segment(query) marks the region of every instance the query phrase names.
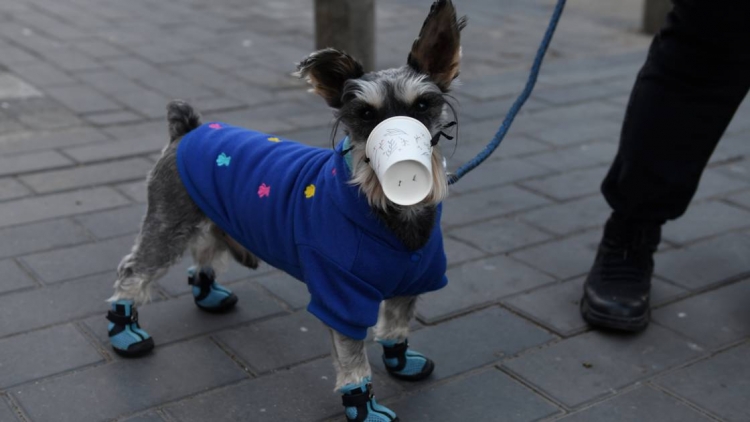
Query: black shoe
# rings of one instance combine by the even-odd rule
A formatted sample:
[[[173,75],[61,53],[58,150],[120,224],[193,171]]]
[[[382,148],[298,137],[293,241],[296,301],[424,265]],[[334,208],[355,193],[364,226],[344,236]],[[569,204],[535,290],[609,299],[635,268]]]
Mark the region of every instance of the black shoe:
[[[613,215],[606,223],[603,238],[599,246],[595,261],[584,285],[584,293],[580,308],[584,320],[592,326],[635,332],[645,329],[649,322],[650,312],[650,297],[651,279],[654,267],[653,254],[657,249],[661,236],[661,224],[633,224],[619,220]]]

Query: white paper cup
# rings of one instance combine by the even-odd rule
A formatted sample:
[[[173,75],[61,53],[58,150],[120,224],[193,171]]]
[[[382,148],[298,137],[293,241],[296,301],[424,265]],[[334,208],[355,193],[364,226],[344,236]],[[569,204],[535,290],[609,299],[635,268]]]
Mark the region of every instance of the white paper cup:
[[[371,166],[375,172],[388,199],[397,204],[406,206],[418,203],[428,196],[433,186],[431,158],[432,150],[430,132],[422,123],[415,119],[404,116],[397,116],[385,120],[375,127],[368,138],[366,146],[366,152]]]

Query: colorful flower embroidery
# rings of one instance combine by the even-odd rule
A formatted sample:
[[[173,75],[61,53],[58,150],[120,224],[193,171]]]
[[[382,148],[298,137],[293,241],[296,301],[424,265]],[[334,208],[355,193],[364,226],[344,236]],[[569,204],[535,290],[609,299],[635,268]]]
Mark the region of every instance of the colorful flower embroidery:
[[[222,152],[217,158],[216,160],[217,166],[221,167],[222,166],[226,166],[228,167],[230,165],[231,157]]]
[[[262,184],[261,184],[258,190],[258,196],[261,198],[270,196],[270,189],[272,188],[264,183]]]
[[[334,168],[332,170],[332,175],[335,176],[337,175],[337,170],[338,169]]]
[[[312,198],[315,194],[315,189],[316,191],[315,185],[311,184],[307,186],[304,192],[306,198]]]
[[[281,141],[280,138],[276,137],[270,137],[266,140],[273,142],[279,142]]]
[[[222,126],[220,124],[216,123],[213,123],[209,125],[209,128],[217,130],[220,129],[222,129]]]

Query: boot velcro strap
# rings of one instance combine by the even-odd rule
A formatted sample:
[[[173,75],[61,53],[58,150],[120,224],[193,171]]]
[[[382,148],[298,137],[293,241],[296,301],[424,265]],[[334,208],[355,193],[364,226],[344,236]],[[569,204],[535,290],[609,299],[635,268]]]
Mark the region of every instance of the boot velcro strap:
[[[399,358],[404,357],[408,348],[408,341],[405,340],[403,343],[398,343],[392,346],[383,346],[384,357],[387,359]]]
[[[383,348],[384,353],[383,354],[384,359],[397,359],[397,365],[393,367],[385,365],[388,371],[400,371],[404,369],[407,363],[406,354],[408,347],[408,341],[405,340],[403,343],[399,343],[389,347],[385,346]]]
[[[127,325],[139,322],[138,321],[138,314],[135,308],[131,308],[131,315],[127,316],[116,313],[111,310],[107,313],[106,319],[113,323],[117,325]]]
[[[211,291],[211,287],[213,284],[214,278],[209,276],[202,272],[197,273],[199,274],[189,277],[188,278],[188,284],[190,285],[199,287],[200,291],[199,295],[195,297],[195,300],[198,301],[205,299],[209,295]]]
[[[371,384],[367,384],[365,391],[358,393],[351,393],[342,395],[342,402],[345,407],[357,407],[366,405],[372,398],[373,396]]]

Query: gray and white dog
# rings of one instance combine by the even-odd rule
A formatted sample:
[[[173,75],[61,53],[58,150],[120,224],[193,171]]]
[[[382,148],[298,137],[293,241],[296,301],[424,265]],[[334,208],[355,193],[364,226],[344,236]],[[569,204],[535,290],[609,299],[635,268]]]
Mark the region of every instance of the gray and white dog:
[[[388,117],[407,116],[420,120],[435,137],[456,117],[446,95],[459,72],[460,33],[467,21],[458,18],[451,0],[435,1],[403,67],[368,73],[352,56],[330,48],[313,53],[298,65],[298,75],[308,80],[314,89],[335,111],[336,121],[348,138],[336,151],[317,149],[322,171],[348,177],[337,183],[328,173],[315,179],[367,206],[363,216],[348,224],[355,229],[356,252],[349,262],[344,246],[321,259],[323,245],[335,242],[312,233],[304,246],[291,247],[298,262],[289,273],[307,283],[313,298],[309,309],[331,328],[334,364],[337,372],[336,388],[342,395],[348,421],[392,421],[398,419],[392,411],[376,403],[370,387],[371,369],[365,352],[364,331],[375,322],[375,339],[383,345],[383,361],[390,375],[407,380],[418,380],[429,376],[435,366],[431,360],[407,348],[408,323],[414,317],[417,294],[444,286],[445,260],[440,229],[440,204],[449,189],[439,146],[432,150],[433,188],[425,200],[413,206],[397,206],[386,197],[371,166],[367,163],[365,144],[373,128]],[[229,129],[218,123],[201,126],[200,117],[188,104],[176,100],[168,105],[170,140],[148,178],[148,209],[131,253],[125,256],[119,265],[108,317],[110,340],[115,351],[126,356],[136,356],[153,349],[153,340],[139,325],[135,307],[149,301],[148,286],[190,249],[195,266],[188,272],[197,306],[207,311],[224,311],[235,305],[237,297],[216,282],[214,269],[227,254],[246,267],[256,268],[260,258],[276,265],[266,250],[244,240],[231,227],[214,220],[187,187],[180,160],[180,145],[199,142],[196,134]],[[223,153],[210,171],[228,171],[231,159]],[[253,196],[255,201],[269,200],[269,193],[292,196],[295,192],[279,192],[268,189]],[[251,224],[262,227],[263,212],[241,216]],[[433,277],[423,286],[409,284],[421,274]],[[346,220],[346,213],[326,212],[323,218]],[[339,285],[355,278],[360,286],[347,290]],[[404,280],[390,280],[382,285],[376,278],[393,278],[395,273]],[[231,166],[241,166],[240,158],[232,157]],[[271,242],[294,242],[294,239],[274,238]],[[348,298],[350,290],[366,298]],[[377,240],[361,240],[375,232]],[[248,169],[238,168],[241,174],[251,174]],[[368,274],[357,274],[360,265]],[[252,150],[257,144],[248,144],[246,150]],[[282,168],[287,158],[279,156]],[[339,222],[326,223],[335,228]],[[340,240],[347,235],[335,233]],[[366,223],[380,228],[363,227]]]

